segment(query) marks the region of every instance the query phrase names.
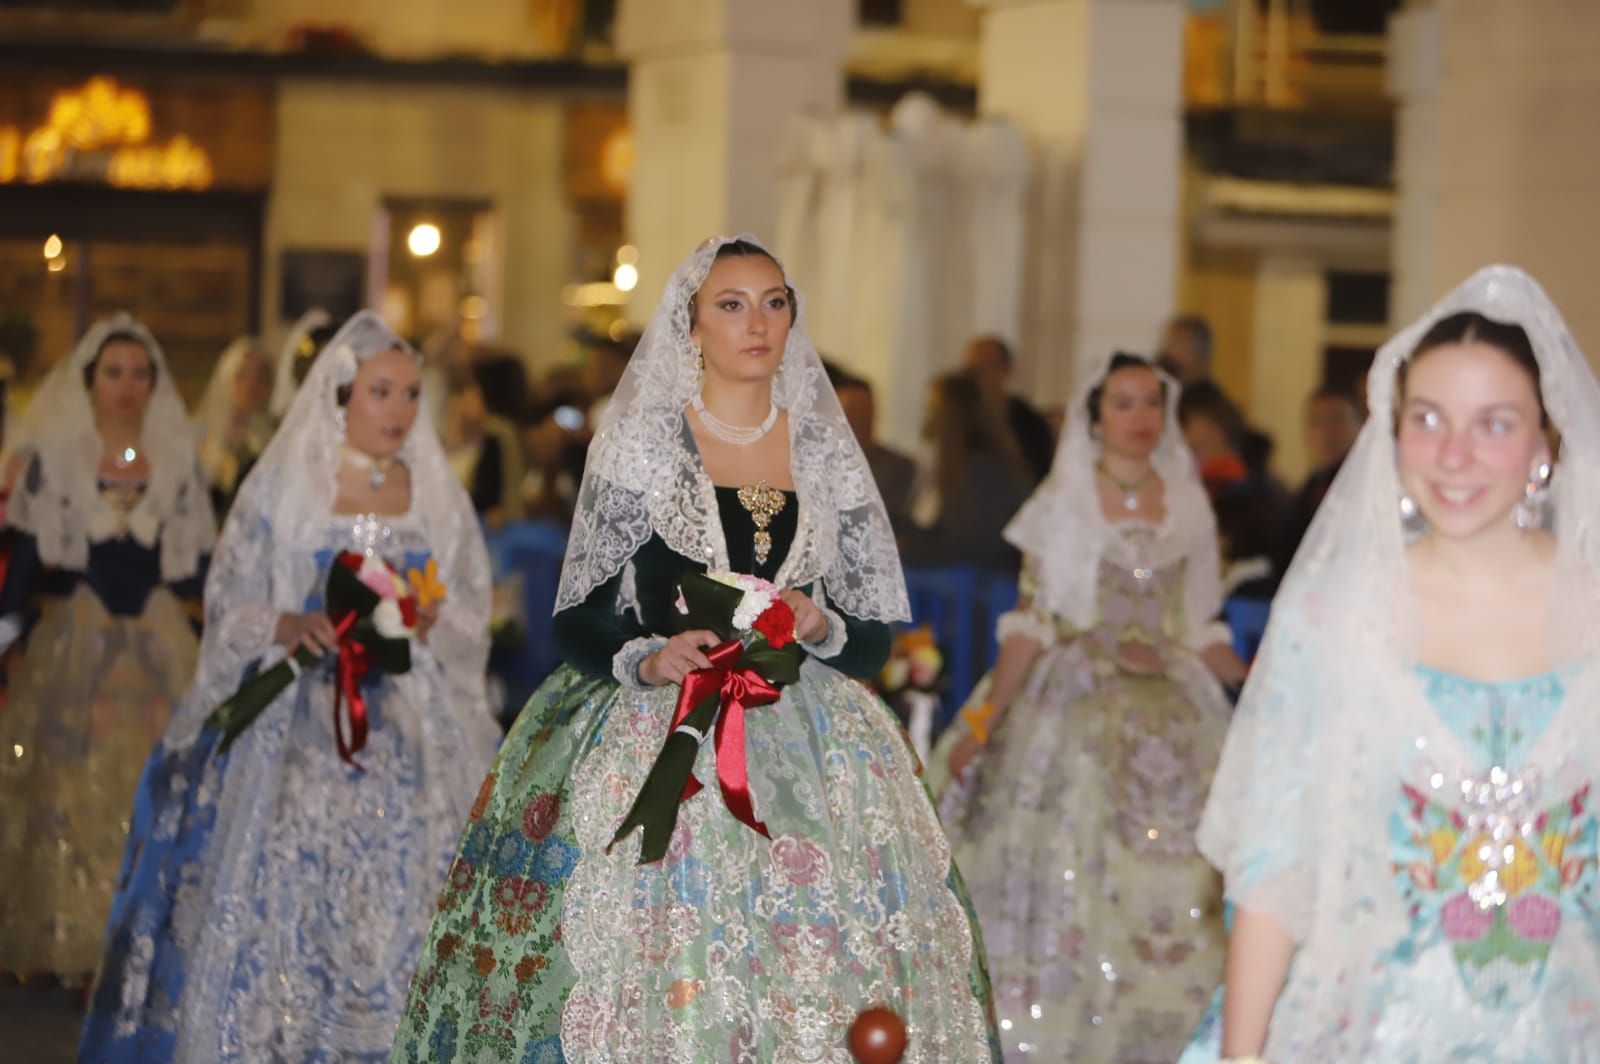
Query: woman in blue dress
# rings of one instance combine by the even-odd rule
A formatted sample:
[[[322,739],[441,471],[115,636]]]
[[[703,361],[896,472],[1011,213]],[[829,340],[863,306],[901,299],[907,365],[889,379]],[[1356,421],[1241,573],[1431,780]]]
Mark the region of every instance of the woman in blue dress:
[[[1224,995],[1185,1059],[1452,1061],[1600,1060],[1600,929],[1594,784],[1600,772],[1600,596],[1595,591],[1600,552],[1591,523],[1600,511],[1600,387],[1552,303],[1530,276],[1510,267],[1490,267],[1474,276],[1379,352],[1368,382],[1373,415],[1335,482],[1290,570],[1225,746],[1199,835],[1201,850],[1223,871],[1234,910]]]
[[[198,640],[181,600],[198,598],[201,565],[216,536],[211,509],[198,475],[187,418],[155,337],[125,314],[98,321],[37,391],[13,451],[20,472],[6,515],[15,535],[0,608],[9,639],[29,625],[35,600],[42,601],[0,719],[0,968],[23,974],[51,973],[69,983],[86,983],[94,970],[141,767],[193,674]]]
[[[278,434],[244,483],[224,528],[205,587],[206,623],[198,673],[140,781],[121,885],[112,907],[105,961],[80,1048],[84,1061],[359,1061],[385,1058],[455,838],[491,757],[497,733],[485,697],[490,572],[479,527],[420,404],[419,357],[369,312],[352,318],[319,356]],[[371,679],[365,691],[370,735],[354,766],[341,758],[334,737],[334,676],[330,667],[308,669],[222,754],[204,720],[251,671],[303,646],[319,652],[337,641],[320,599],[329,566],[338,551],[358,551],[444,587],[444,600],[422,612],[409,673]]]

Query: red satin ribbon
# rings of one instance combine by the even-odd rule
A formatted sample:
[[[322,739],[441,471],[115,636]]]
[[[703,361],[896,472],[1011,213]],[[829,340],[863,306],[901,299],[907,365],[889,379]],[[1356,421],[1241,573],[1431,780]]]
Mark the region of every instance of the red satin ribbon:
[[[365,747],[368,733],[367,707],[359,686],[372,667],[368,649],[349,634],[358,618],[353,610],[340,619],[334,628],[339,637],[335,694],[333,708],[333,726],[338,754],[344,762],[360,770],[361,766],[352,757]],[[348,701],[348,723],[349,741],[345,739],[346,727],[340,711]]]
[[[745,713],[749,709],[776,702],[782,692],[750,667],[738,667],[745,647],[735,638],[707,651],[713,667],[692,672],[685,676],[669,734],[681,724],[695,706],[714,693],[719,697],[721,710],[716,719],[714,733],[718,782],[725,803],[736,818],[770,839],[767,827],[755,816],[749,788],[745,744]],[[702,783],[691,772],[681,799],[688,800],[702,789]]]

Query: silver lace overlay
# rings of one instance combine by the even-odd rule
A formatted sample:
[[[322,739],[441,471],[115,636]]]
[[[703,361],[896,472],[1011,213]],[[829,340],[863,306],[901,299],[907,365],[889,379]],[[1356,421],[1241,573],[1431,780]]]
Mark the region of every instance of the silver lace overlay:
[[[359,360],[401,342],[374,316],[364,312],[347,323],[313,367],[282,428],[242,487],[213,558],[206,586],[206,621],[198,673],[162,740],[165,751],[180,751],[194,742],[207,715],[236,688],[248,665],[282,655],[271,643],[279,614],[304,611],[319,592],[334,551],[370,550],[396,562],[430,555],[448,594],[426,644],[414,646],[411,672],[383,679],[369,698],[370,736],[357,774],[338,761],[331,727],[333,685],[326,669],[309,670],[233,745],[221,774],[212,758],[199,782],[216,820],[202,859],[184,870],[174,917],[179,946],[187,957],[186,993],[169,1008],[181,1060],[201,1062],[355,1058],[386,1054],[443,871],[498,740],[484,689],[489,640],[490,578],[486,549],[469,501],[450,471],[424,408],[401,453],[412,480],[412,513],[387,519],[333,514],[340,434],[334,420],[336,387],[350,379]]]
[[[664,865],[641,870],[635,839],[606,852],[620,811],[642,783],[674,711],[677,689],[622,690],[571,780],[574,816],[581,855],[564,896],[562,937],[578,977],[561,1013],[562,1051],[572,1061],[705,1061],[715,1031],[718,1060],[768,1064],[849,1064],[843,1034],[865,1002],[886,1001],[911,1024],[907,1064],[989,1060],[987,1022],[968,979],[975,942],[965,909],[949,886],[951,848],[916,777],[917,766],[893,719],[866,688],[813,659],[777,705],[750,714],[747,735],[751,790],[772,835],[771,841],[733,821],[716,790],[715,743],[702,745],[695,771],[709,789],[683,805]],[[709,1001],[688,1019],[661,1004],[668,987]],[[706,942],[704,969],[666,966]]]
[[[582,602],[595,588],[617,574],[654,533],[678,554],[725,570],[728,566],[714,490],[685,427],[684,410],[700,386],[688,305],[708,273],[718,248],[735,238],[718,237],[706,242],[674,273],[616,391],[592,443],[575,513],[556,603],[557,612]],[[780,583],[798,587],[821,579],[829,599],[850,615],[865,620],[895,621],[909,618],[909,605],[894,539],[878,490],[805,329],[803,298],[773,385],[774,400],[788,415],[790,462],[800,506],[797,540]]]

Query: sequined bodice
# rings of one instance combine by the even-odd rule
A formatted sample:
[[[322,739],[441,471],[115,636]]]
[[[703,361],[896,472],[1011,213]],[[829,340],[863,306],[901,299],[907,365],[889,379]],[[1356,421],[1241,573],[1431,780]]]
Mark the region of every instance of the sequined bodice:
[[[1403,778],[1396,810],[1390,821],[1390,850],[1396,883],[1412,920],[1411,933],[1396,953],[1402,963],[1429,946],[1447,943],[1467,992],[1481,1005],[1516,1008],[1535,995],[1558,934],[1580,934],[1595,903],[1597,832],[1586,775],[1544,775],[1528,765],[1529,753],[1562,704],[1566,691],[1562,673],[1553,673],[1513,683],[1482,683],[1423,668],[1419,676],[1428,699],[1464,754],[1463,763],[1446,763],[1460,755],[1429,751],[1422,740]]]
[[[1150,524],[1128,522],[1117,529],[1122,542],[1101,561],[1099,573],[1099,620],[1106,634],[1118,640],[1134,640],[1154,643],[1174,638],[1181,611],[1184,563],[1181,559],[1160,564],[1153,561],[1158,530]]]

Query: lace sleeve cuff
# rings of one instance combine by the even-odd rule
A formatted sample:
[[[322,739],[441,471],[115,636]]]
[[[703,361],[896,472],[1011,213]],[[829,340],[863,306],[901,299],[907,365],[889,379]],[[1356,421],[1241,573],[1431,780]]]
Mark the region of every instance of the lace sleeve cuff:
[[[997,640],[1003,643],[1009,636],[1018,635],[1026,637],[1042,646],[1047,647],[1056,642],[1056,630],[1054,624],[1045,616],[1034,610],[1016,609],[1002,614],[997,623]]]
[[[612,675],[624,687],[641,690],[648,688],[639,678],[638,669],[644,659],[664,646],[668,640],[657,636],[636,638],[628,642],[612,657]]]
[[[825,605],[818,603],[818,607],[828,623],[828,634],[819,642],[800,641],[802,646],[814,657],[825,660],[837,657],[844,649],[848,639],[847,626],[842,616]]]
[[[1198,652],[1208,647],[1219,644],[1232,645],[1232,632],[1228,625],[1220,620],[1214,620],[1195,629],[1185,641],[1186,645],[1191,649]]]

